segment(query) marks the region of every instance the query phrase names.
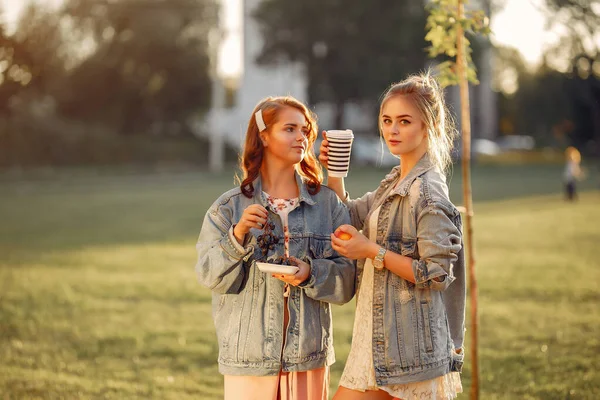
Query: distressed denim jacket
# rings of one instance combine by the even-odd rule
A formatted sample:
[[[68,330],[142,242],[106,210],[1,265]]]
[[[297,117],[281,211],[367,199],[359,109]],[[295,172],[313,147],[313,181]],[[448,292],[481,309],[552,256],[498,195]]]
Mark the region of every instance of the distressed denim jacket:
[[[400,384],[431,379],[452,371],[461,371],[464,353],[456,354],[454,350],[462,348],[464,330],[465,298],[465,273],[460,214],[450,201],[444,175],[436,170],[426,154],[400,183],[396,186],[400,178],[400,167],[395,167],[384,179],[376,191],[365,194],[362,198],[346,202],[350,209],[352,225],[368,234],[370,214],[381,205],[378,218],[376,238],[370,238],[387,249],[411,258],[416,285],[385,269],[375,270],[373,304],[373,354],[377,385]],[[360,274],[364,266],[364,259],[358,262],[358,286],[360,290]]]
[[[290,254],[311,264],[310,277],[298,287],[291,286],[287,304],[289,315],[288,329],[284,333],[284,283],[259,270],[254,263],[260,255],[256,237],[263,232],[252,228],[242,247],[233,236],[233,224],[239,221],[245,208],[252,204],[258,203],[269,209],[263,198],[260,178],[254,181],[254,197],[246,198],[238,187],[225,193],[211,206],[205,217],[197,245],[198,260],[195,269],[200,283],[212,290],[212,311],[219,347],[219,371],[226,375],[250,375],[255,376],[276,375],[281,371],[304,371],[331,365],[335,360],[332,332],[331,303],[342,304],[350,301],[355,292],[356,270],[354,263],[335,252],[331,247],[330,234],[340,225],[350,223],[348,209],[329,188],[323,186],[318,194],[310,195],[300,176],[296,175],[300,195],[298,205],[288,215]],[[284,254],[283,226],[280,216],[270,210],[268,219],[276,225],[273,233],[280,238],[279,242],[267,257]]]

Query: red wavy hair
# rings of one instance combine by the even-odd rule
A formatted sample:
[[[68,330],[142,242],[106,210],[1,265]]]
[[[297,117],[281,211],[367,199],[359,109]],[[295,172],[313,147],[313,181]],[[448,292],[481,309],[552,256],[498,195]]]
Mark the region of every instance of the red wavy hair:
[[[267,132],[277,121],[279,112],[288,106],[300,111],[306,119],[308,131],[308,146],[304,158],[296,167],[297,172],[307,181],[309,193],[314,194],[319,193],[323,179],[323,172],[314,153],[313,146],[317,137],[317,129],[316,116],[301,102],[290,96],[282,96],[280,97],[268,97],[260,101],[252,112],[248,125],[243,152],[240,158],[240,169],[243,174],[240,185],[242,193],[249,198],[253,196],[254,192],[253,182],[259,175],[264,155],[264,149],[254,115],[260,108]]]

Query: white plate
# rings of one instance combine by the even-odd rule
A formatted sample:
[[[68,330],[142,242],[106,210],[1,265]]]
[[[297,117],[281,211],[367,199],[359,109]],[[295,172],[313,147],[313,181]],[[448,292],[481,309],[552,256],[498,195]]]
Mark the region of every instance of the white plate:
[[[291,266],[275,264],[262,262],[255,262],[260,271],[267,273],[279,274],[284,275],[293,275],[300,269],[296,266]]]

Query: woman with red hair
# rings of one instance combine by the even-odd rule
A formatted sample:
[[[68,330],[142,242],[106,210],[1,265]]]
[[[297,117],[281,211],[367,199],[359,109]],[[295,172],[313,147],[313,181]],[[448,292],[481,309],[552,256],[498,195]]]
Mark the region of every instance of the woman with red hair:
[[[333,345],[331,308],[330,303],[341,304],[348,302],[354,295],[355,269],[353,262],[341,256],[332,249],[330,235],[339,226],[350,222],[348,210],[333,191],[321,185],[323,176],[313,151],[317,130],[315,118],[303,103],[289,97],[268,97],[257,104],[250,118],[240,165],[243,175],[240,186],[225,193],[210,207],[204,220],[197,246],[198,258],[196,269],[199,282],[212,290],[213,315],[219,347],[219,371],[224,375],[225,399],[293,399],[328,400],[329,367],[335,360]],[[266,274],[258,269],[256,261],[280,259],[284,257],[298,268],[294,275]],[[271,240],[265,245],[266,235]]]

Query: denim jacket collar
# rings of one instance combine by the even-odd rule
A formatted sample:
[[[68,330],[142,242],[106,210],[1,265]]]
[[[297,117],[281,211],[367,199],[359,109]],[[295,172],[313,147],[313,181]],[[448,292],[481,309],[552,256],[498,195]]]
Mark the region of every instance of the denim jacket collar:
[[[312,195],[308,191],[308,187],[305,183],[300,175],[299,175],[297,171],[294,172],[297,185],[299,189],[299,196],[298,198],[299,202],[305,202],[309,205],[315,205],[316,201],[314,200]],[[264,203],[262,193],[262,187],[261,174],[253,181],[254,193],[254,197],[257,202],[265,207],[268,205]]]
[[[406,196],[411,186],[415,179],[431,169],[435,167],[430,160],[428,153],[425,153],[404,179],[402,179],[392,193],[398,194],[401,196]],[[397,181],[399,179],[401,171],[401,166],[395,166],[383,181],[390,184]]]

